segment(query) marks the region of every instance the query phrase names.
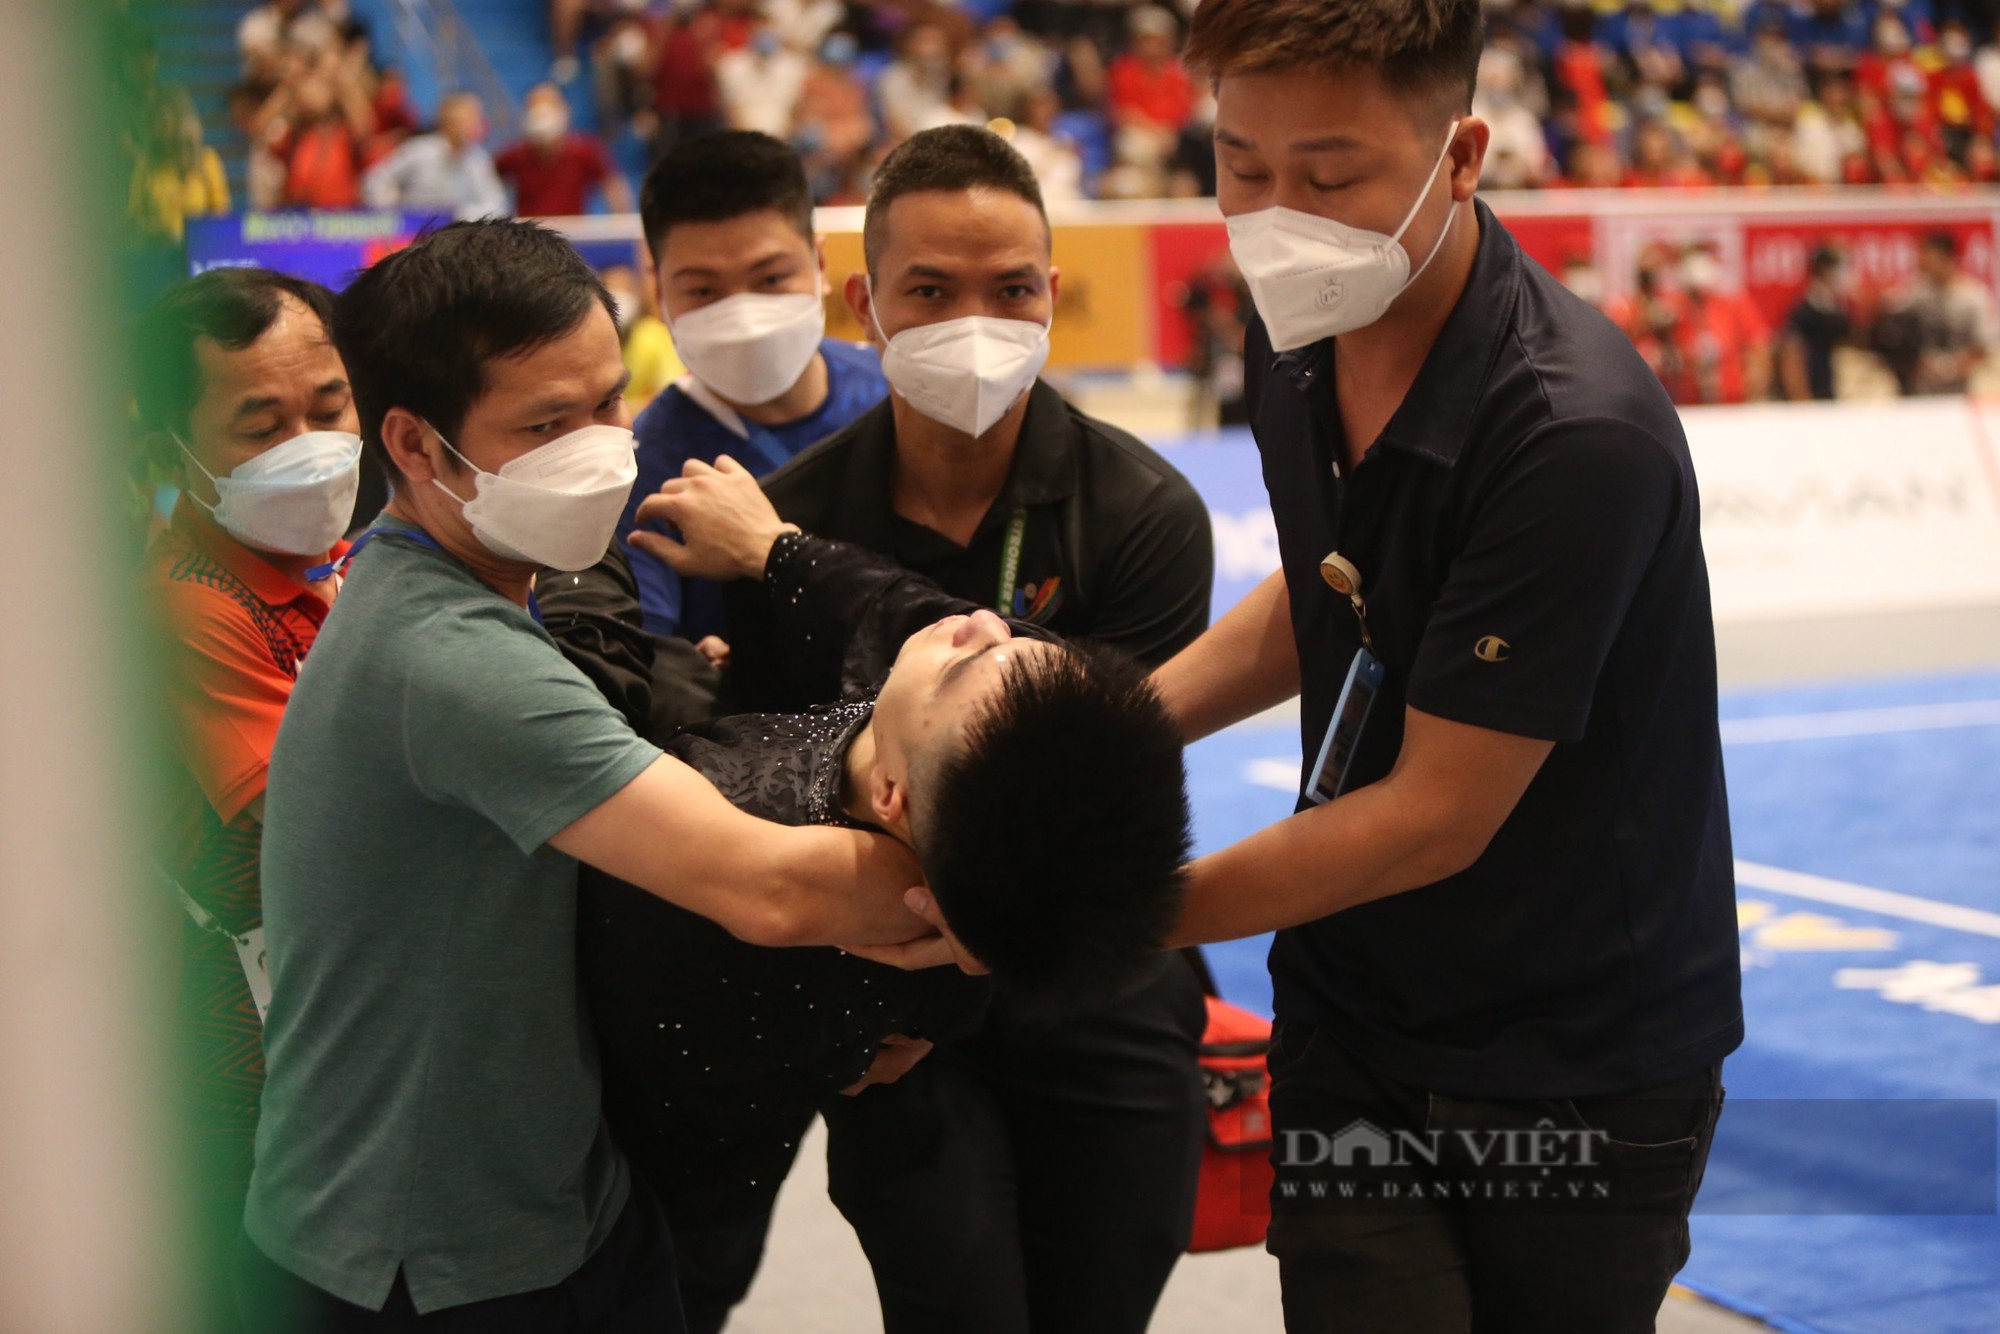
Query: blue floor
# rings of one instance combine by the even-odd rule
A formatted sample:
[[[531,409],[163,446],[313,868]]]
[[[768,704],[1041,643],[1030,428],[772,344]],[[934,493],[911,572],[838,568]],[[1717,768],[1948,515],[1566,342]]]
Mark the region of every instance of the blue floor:
[[[1729,694],[1722,700],[1743,935],[1748,1041],[1725,1067],[1730,1097],[1694,1228],[1694,1252],[1684,1282],[1783,1329],[1837,1334],[1990,1333],[2000,1329],[2000,1218],[1995,1218],[1995,1098],[2000,1096],[2000,675],[1984,674]],[[1189,754],[1200,847],[1214,849],[1288,812],[1299,759],[1296,731],[1241,729],[1201,742]],[[1224,994],[1268,1013],[1267,938],[1208,949]]]

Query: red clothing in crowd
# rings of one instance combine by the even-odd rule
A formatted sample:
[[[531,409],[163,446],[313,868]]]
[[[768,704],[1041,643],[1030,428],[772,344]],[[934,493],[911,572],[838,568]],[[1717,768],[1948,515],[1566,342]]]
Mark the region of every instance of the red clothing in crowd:
[[[1878,104],[1864,120],[1864,129],[1877,170],[1883,180],[1893,182],[1922,179],[1947,156],[1939,125],[1924,107],[1911,121],[1900,121],[1884,106]]]
[[[587,211],[589,190],[607,180],[616,171],[608,150],[600,138],[580,132],[572,132],[546,149],[524,139],[503,151],[495,160],[496,172],[516,190],[516,212],[522,216],[536,217],[576,215]]]
[[[1995,128],[1995,110],[1987,103],[1976,71],[1969,63],[1944,66],[1930,76],[1927,95],[1927,110],[1931,119],[1944,126],[1968,128],[1981,137],[1991,137]]]
[[[1675,402],[1684,404],[1743,403],[1748,394],[1747,371],[1750,351],[1767,346],[1770,334],[1762,317],[1746,294],[1717,292],[1702,299],[1687,298],[1680,303],[1672,337],[1678,356],[1678,374],[1668,376],[1668,387]]]
[[[670,21],[658,35],[658,60],[654,77],[656,110],[664,117],[706,120],[720,116],[720,103],[712,61],[721,44],[722,30],[712,14],[703,11],[687,18]]]
[[[1568,89],[1575,99],[1577,124],[1582,137],[1591,143],[1610,144],[1615,133],[1610,112],[1611,102],[1605,86],[1602,49],[1590,42],[1566,42],[1556,54],[1555,67],[1559,85]]]
[[[362,166],[359,147],[347,122],[335,117],[289,131],[272,148],[285,165],[286,177],[282,203],[290,208],[353,209],[360,204],[359,182]]]
[[[1928,81],[1923,69],[1912,55],[1885,56],[1877,52],[1870,51],[1862,55],[1856,63],[1854,72],[1855,84],[1862,93],[1886,100],[1899,90],[1920,90]]]
[[[1679,317],[1679,298],[1674,296],[1648,297],[1638,292],[1608,298],[1603,305],[1604,314],[1625,333],[1649,368],[1665,383],[1670,383],[1678,362],[1661,330]]]
[[[1187,124],[1195,106],[1195,88],[1179,62],[1169,60],[1155,67],[1129,53],[1116,58],[1110,67],[1108,81],[1110,104],[1119,119],[1133,118],[1176,131]]]
[[[400,76],[385,75],[378,84],[372,100],[377,137],[392,136],[398,139],[418,132],[421,127],[420,119],[409,100],[407,88]]]

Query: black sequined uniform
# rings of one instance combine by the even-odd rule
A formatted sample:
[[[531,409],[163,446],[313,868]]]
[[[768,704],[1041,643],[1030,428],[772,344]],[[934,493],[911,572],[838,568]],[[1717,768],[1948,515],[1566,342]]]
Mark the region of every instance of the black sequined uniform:
[[[606,1111],[618,1141],[665,1208],[677,1250],[690,1330],[719,1329],[755,1273],[775,1196],[818,1105],[865,1073],[882,1039],[896,1033],[947,1043],[976,1031],[989,998],[990,984],[948,968],[906,973],[825,948],[773,949],[744,944],[715,923],[585,866],[580,878],[579,960],[603,1066]],[[944,616],[971,609],[869,553],[796,535],[783,539],[770,560],[771,599],[805,665],[840,670],[846,699],[802,713],[737,715],[658,735],[653,644],[640,626],[628,564],[617,550],[590,572],[546,575],[537,585],[543,622],[565,652],[634,723],[715,785],[737,808],[783,825],[848,824],[839,790],[847,750],[872,713],[874,693],[908,634]],[[800,578],[824,561],[841,567],[837,595],[800,599]]]

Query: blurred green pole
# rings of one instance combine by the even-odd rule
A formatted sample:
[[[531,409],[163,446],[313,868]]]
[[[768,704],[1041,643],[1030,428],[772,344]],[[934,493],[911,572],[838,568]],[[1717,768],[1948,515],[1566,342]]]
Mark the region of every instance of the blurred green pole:
[[[96,0],[0,0],[0,320],[0,1334],[149,1334],[174,1328],[181,1300],[175,1286],[160,1073],[166,1067],[155,915],[139,874],[141,791],[151,771],[149,748],[132,722],[133,683],[144,668],[130,600],[132,541],[115,515],[122,492],[121,415],[126,379],[113,238],[124,203],[110,126],[116,113],[104,37],[107,14]]]

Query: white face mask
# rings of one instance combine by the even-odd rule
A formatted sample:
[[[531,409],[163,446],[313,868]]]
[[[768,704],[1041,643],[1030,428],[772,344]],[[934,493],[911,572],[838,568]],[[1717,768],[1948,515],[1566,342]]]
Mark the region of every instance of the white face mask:
[[[1227,219],[1231,253],[1264,320],[1274,351],[1287,351],[1365,327],[1380,319],[1397,297],[1422,274],[1442,246],[1456,212],[1454,207],[1429,255],[1412,274],[1408,254],[1399,243],[1422,206],[1447,156],[1459,123],[1455,120],[1429,177],[1394,235],[1385,235],[1286,207],[1273,207]]]
[[[352,519],[358,487],[361,444],[359,436],[347,432],[317,431],[297,435],[237,466],[221,479],[210,473],[176,435],[174,440],[191,463],[213,483],[219,502],[211,507],[188,491],[188,498],[209,511],[219,525],[248,547],[294,555],[324,556],[346,531]]]
[[[824,303],[817,294],[742,294],[732,296],[680,315],[670,323],[675,350],[698,381],[732,403],[750,406],[771,402],[791,389],[805,372],[825,335]]]
[[[877,334],[884,337],[883,371],[892,388],[923,415],[973,437],[982,436],[1007,413],[1033,383],[1049,356],[1048,325],[980,315],[906,328],[890,339],[875,319]],[[875,307],[870,286],[871,317]]]
[[[604,556],[637,476],[633,433],[626,428],[593,424],[546,443],[508,462],[496,473],[479,469],[437,432],[441,444],[477,473],[475,497],[468,501],[433,477],[434,485],[462,504],[466,521],[479,541],[495,554],[509,560],[566,571],[586,570]]]

